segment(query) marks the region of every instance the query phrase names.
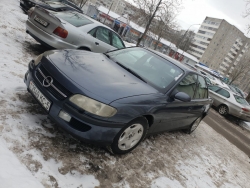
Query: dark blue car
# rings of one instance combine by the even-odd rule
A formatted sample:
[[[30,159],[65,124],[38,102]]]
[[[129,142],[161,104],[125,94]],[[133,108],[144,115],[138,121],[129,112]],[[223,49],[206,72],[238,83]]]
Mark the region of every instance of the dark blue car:
[[[170,130],[183,129],[190,134],[198,126],[200,122],[206,115],[211,105],[212,101],[208,96],[208,91],[206,82],[202,76],[182,64],[156,52],[144,48],[134,47],[114,51],[102,54],[76,50],[58,50],[45,52],[29,63],[29,69],[25,76],[25,80],[28,90],[47,112],[48,114],[60,127],[73,136],[81,140],[106,146],[112,152],[118,154],[123,154],[131,151],[148,135]]]

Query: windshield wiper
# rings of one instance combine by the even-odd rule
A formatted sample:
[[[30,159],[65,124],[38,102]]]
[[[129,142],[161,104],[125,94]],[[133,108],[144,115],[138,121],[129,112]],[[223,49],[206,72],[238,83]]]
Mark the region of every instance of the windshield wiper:
[[[106,53],[102,53],[109,58],[111,57]]]
[[[147,83],[142,77],[132,70],[122,64],[118,62],[116,62],[117,64],[126,70],[131,73],[138,78],[144,82]]]

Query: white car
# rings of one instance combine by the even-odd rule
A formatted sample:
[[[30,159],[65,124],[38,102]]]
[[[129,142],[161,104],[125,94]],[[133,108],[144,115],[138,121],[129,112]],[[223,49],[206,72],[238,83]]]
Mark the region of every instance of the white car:
[[[39,42],[44,45],[50,48],[55,49],[79,49],[91,51],[101,53],[116,49],[126,48],[122,40],[118,34],[113,31],[108,27],[99,22],[84,15],[80,13],[72,11],[56,12],[46,10],[37,6],[30,9],[28,13],[29,15],[28,19],[26,22],[26,32]]]
[[[213,106],[217,107],[219,114],[224,115],[230,114],[239,118],[245,121],[246,121],[250,122],[250,106],[246,100],[242,97],[231,90],[229,89],[214,85],[210,85],[209,87],[208,85],[209,91],[209,95],[213,100]]]
[[[206,80],[208,85],[216,85],[220,86],[224,88],[230,89],[227,84],[226,84],[219,79],[215,77],[210,74],[203,71],[199,69],[198,68],[198,72],[203,75],[204,75],[204,76]]]

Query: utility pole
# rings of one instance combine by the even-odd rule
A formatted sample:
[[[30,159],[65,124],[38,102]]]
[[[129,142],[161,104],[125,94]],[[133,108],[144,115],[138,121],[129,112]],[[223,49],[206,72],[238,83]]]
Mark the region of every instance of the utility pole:
[[[105,19],[103,23],[104,24],[105,24],[107,16],[108,16],[111,9],[114,1],[113,0],[109,8],[107,15],[106,14]]]

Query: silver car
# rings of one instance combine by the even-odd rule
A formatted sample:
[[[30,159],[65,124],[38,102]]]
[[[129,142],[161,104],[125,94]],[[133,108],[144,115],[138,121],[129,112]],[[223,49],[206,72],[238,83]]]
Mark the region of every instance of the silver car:
[[[245,121],[249,121],[250,123],[250,106],[245,99],[232,91],[230,89],[221,87],[220,86],[210,85],[209,87],[208,85],[209,91],[209,95],[213,100],[213,105],[218,108],[218,112],[222,115],[226,115],[229,114],[237,117]]]
[[[125,46],[119,35],[110,29],[106,26],[97,21],[77,12],[68,11],[60,12],[55,12],[46,10],[37,6],[30,9],[28,13],[28,19],[26,22],[26,30],[28,34],[29,34],[40,43],[48,47],[58,49],[78,49],[87,50],[100,53],[106,52],[110,50],[125,48]]]

